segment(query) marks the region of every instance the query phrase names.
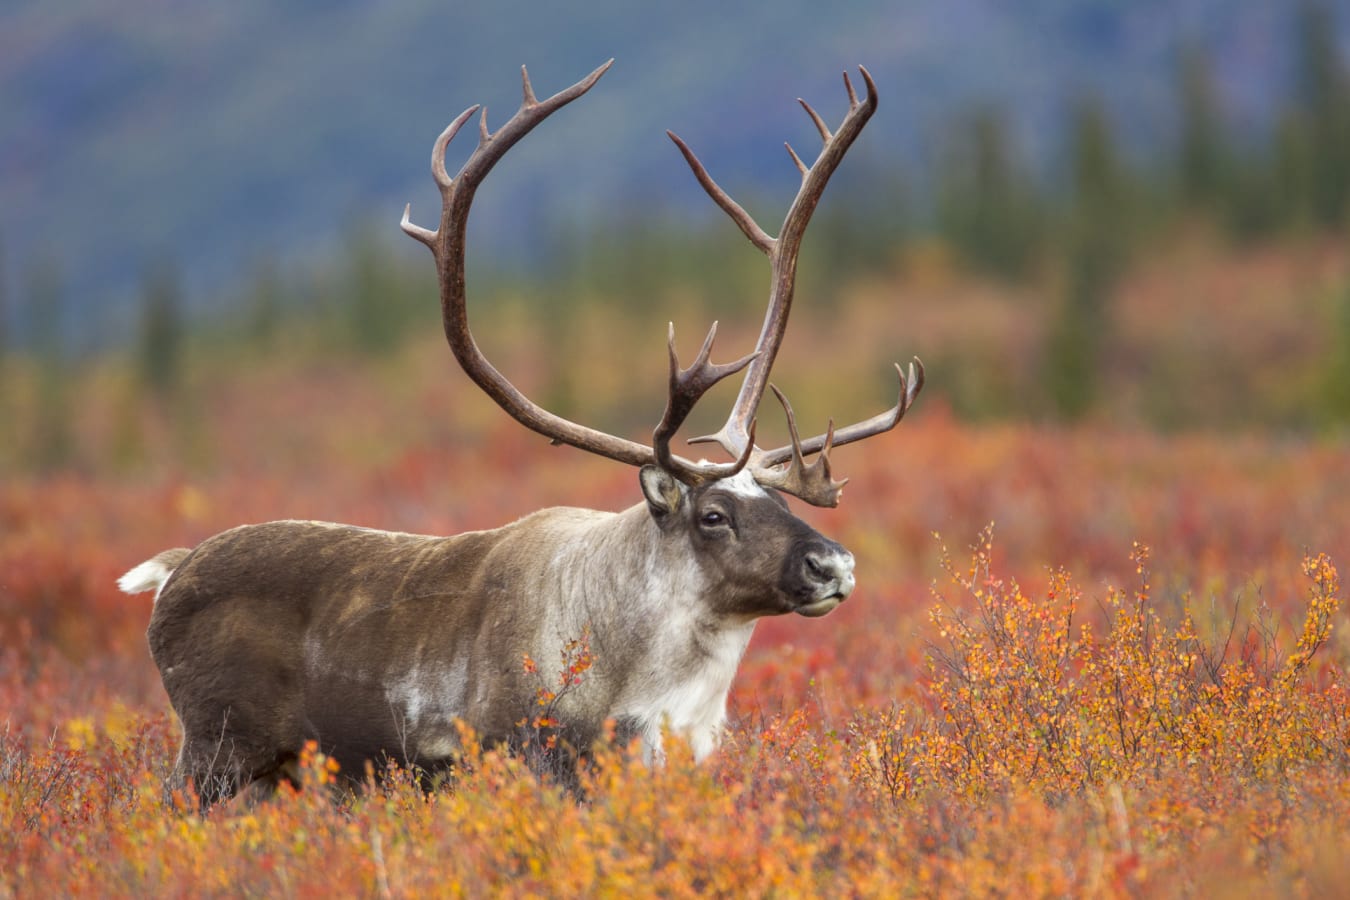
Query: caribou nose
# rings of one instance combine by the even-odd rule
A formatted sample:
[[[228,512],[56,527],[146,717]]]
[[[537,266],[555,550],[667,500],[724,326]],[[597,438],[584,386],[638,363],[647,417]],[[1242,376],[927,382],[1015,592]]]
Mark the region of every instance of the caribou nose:
[[[852,554],[840,548],[825,550],[812,550],[805,553],[803,559],[803,566],[807,580],[818,587],[820,596],[825,597],[837,596],[842,599],[848,596],[854,588],[855,580],[853,573],[855,562]]]

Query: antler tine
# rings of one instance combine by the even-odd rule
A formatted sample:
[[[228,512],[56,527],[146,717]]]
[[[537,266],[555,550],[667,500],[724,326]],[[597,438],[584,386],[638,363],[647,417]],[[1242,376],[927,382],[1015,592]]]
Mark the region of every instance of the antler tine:
[[[832,139],[833,135],[823,120],[815,110],[802,98],[798,98],[798,102],[811,118],[817,129],[824,143],[828,143]],[[856,98],[852,98],[853,102],[850,106],[856,105]],[[846,84],[848,84],[847,73],[845,73]],[[851,86],[850,84],[850,95],[852,95]]]
[[[897,362],[895,367],[899,383],[899,395],[896,405],[890,409],[864,420],[841,429],[830,428],[826,434],[815,436],[799,443],[799,453],[828,452],[827,448],[849,444],[893,429],[905,415],[924,385],[925,373],[922,362],[916,357],[908,366],[908,378]],[[768,451],[762,451],[755,457],[754,466],[759,467],[771,467],[783,464],[793,458],[795,452],[791,444]]]
[[[522,65],[521,69],[523,88],[523,106],[531,106],[537,104],[537,99],[533,91],[532,87],[526,66]]]
[[[847,71],[843,71],[843,79],[848,96],[849,96],[851,109],[858,105],[858,100],[850,78]],[[867,87],[869,95],[874,94],[874,85],[870,75],[864,67],[860,65],[859,68],[864,77]]]
[[[464,111],[447,126],[434,142],[431,157],[431,173],[444,198],[453,188],[453,180],[448,174],[445,164],[445,156],[448,145],[464,124],[480,107],[476,104]],[[400,225],[404,232],[428,246],[435,253],[436,232],[411,223],[411,203],[407,203]]]
[[[731,363],[711,364],[710,355],[719,323],[714,322],[697,356],[688,368],[680,368],[675,343],[674,324],[670,324],[668,331],[669,371],[669,395],[665,412],[653,435],[653,449],[657,464],[687,483],[694,484],[735,475],[748,463],[754,450],[753,439],[740,449],[734,462],[721,464],[690,462],[670,453],[670,441],[700,398],[710,389],[722,380],[743,370],[758,355],[754,352]],[[754,427],[753,422],[749,428],[752,435]]]
[[[827,507],[837,506],[847,479],[836,481],[832,478],[829,457],[835,434],[832,420],[828,425],[819,457],[810,464],[805,463],[803,446],[800,440],[793,410],[785,395],[772,383],[770,389],[783,407],[787,420],[791,442],[789,446],[790,457],[785,467],[766,464],[763,456],[758,456],[752,464],[755,479],[759,484],[777,489],[793,495],[812,505]]]
[[[713,180],[697,157],[684,141],[671,131],[667,130],[667,135],[678,147],[700,184],[717,205],[726,212],[752,244],[766,254],[771,254],[775,241],[754,220],[747,211],[733,199]]]
[[[481,108],[481,104],[474,104],[464,111],[450,123],[433,144],[431,163],[431,168],[434,179],[443,192],[452,189],[452,179],[446,169],[445,158],[447,149],[449,144],[470,117]],[[487,110],[483,109],[484,117]]]
[[[401,229],[407,234],[430,248],[434,251],[436,236],[436,232],[417,225],[411,222],[411,202],[405,205],[404,212],[400,222]]]

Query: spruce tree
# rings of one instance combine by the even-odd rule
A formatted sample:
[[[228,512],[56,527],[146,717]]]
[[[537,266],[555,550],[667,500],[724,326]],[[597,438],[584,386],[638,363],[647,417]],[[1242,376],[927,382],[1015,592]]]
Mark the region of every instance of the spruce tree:
[[[1124,174],[1104,110],[1097,100],[1084,100],[1075,110],[1071,133],[1072,196],[1066,241],[1066,293],[1058,316],[1050,328],[1045,365],[1046,388],[1057,414],[1064,419],[1078,419],[1089,413],[1097,398],[1102,354],[1104,348],[1109,298],[1124,264],[1129,238]]]
[[[1035,255],[1039,221],[1030,180],[1018,164],[1002,118],[992,110],[986,108],[971,119],[965,145],[944,156],[939,181],[942,186],[938,213],[940,228],[956,248],[975,268],[1001,277],[1016,278],[1025,275]]]
[[[171,265],[163,264],[154,269],[146,279],[143,294],[142,323],[140,346],[140,364],[143,381],[157,397],[163,399],[172,395],[176,390],[179,377],[182,337],[182,292],[176,271]]]
[[[65,350],[64,300],[61,273],[56,263],[50,260],[42,260],[35,264],[28,275],[28,306],[31,337],[38,359],[37,403],[33,428],[33,442],[30,446],[33,464],[40,469],[58,468],[68,463],[74,450],[70,404],[70,377]]]
[[[1189,206],[1210,210],[1222,191],[1225,167],[1222,126],[1216,90],[1208,56],[1199,48],[1191,48],[1183,53],[1179,73],[1179,87],[1181,114],[1181,135],[1178,164],[1181,199]]]
[[[1316,225],[1335,227],[1345,222],[1350,194],[1350,88],[1337,46],[1334,18],[1321,3],[1309,3],[1303,7],[1297,20],[1296,77],[1296,105],[1292,127],[1299,133],[1290,139],[1299,151],[1286,165],[1305,167],[1306,171],[1292,173],[1304,211]]]

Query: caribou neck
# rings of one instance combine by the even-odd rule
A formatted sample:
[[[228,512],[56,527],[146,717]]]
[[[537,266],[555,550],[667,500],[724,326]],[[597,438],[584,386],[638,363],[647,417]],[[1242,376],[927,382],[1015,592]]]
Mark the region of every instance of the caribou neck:
[[[613,681],[612,710],[643,736],[645,757],[659,757],[662,727],[685,736],[699,759],[713,751],[726,716],[726,701],[737,667],[754,631],[755,619],[721,617],[709,609],[709,596],[719,588],[699,564],[686,534],[666,534],[655,523],[644,503],[592,523],[577,540],[564,543],[549,567],[569,602],[546,627],[558,638],[567,639],[589,630],[598,678]],[[590,626],[606,622],[603,632]],[[614,565],[620,554],[627,564]]]

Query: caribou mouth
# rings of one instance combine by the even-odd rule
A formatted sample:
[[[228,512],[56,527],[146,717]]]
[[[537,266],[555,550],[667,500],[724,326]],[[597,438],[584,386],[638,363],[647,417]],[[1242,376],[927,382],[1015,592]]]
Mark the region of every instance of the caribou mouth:
[[[797,614],[806,617],[820,617],[829,613],[842,603],[845,598],[844,593],[836,593],[828,597],[800,606],[793,610]]]

